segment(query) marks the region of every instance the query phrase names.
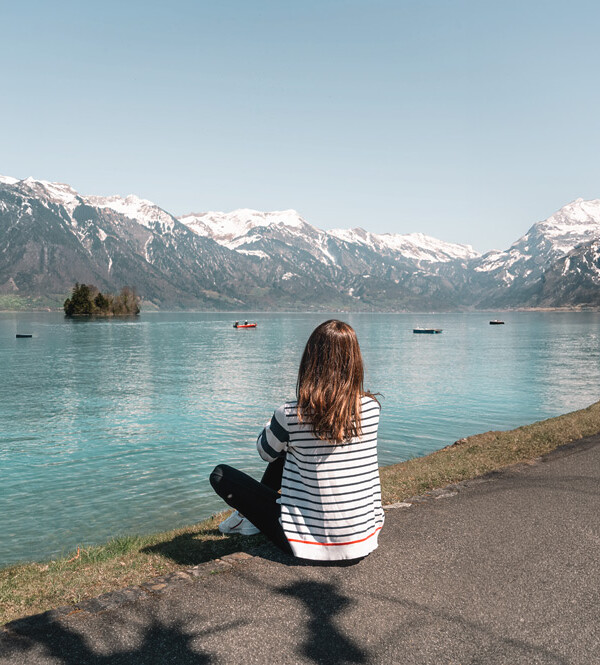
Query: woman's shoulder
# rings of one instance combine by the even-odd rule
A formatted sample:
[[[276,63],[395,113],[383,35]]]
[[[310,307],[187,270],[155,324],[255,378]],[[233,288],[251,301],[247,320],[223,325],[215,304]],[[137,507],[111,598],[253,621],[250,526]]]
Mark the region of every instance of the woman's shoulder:
[[[367,410],[372,410],[376,409],[380,411],[381,410],[381,406],[378,400],[373,395],[369,394],[364,394],[361,401],[362,405],[362,410],[363,412]]]
[[[290,417],[295,417],[297,409],[297,400],[288,400],[282,404],[275,410],[275,414],[281,424],[285,424]]]

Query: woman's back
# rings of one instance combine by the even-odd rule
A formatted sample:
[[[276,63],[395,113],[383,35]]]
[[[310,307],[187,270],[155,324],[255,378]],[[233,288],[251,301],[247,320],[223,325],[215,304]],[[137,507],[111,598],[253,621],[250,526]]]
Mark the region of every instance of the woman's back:
[[[286,430],[288,437],[281,491],[281,523],[295,555],[304,558],[329,560],[352,559],[364,556],[377,547],[377,536],[384,519],[382,507],[377,454],[377,433],[380,409],[378,401],[366,396],[361,399],[361,435],[346,443],[333,443],[317,438],[310,424],[298,419],[297,402],[288,402],[275,412],[275,420]]]

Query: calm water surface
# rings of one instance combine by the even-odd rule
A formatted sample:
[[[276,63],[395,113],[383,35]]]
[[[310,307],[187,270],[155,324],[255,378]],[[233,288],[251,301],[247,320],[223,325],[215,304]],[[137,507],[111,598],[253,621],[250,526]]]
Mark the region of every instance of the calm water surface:
[[[206,481],[212,466],[224,460],[259,477],[263,466],[254,448],[256,436],[277,405],[294,395],[296,372],[303,346],[313,328],[328,317],[322,314],[259,314],[256,330],[233,330],[234,315],[214,313],[144,314],[136,321],[67,321],[56,313],[0,313],[0,565],[25,560],[39,560],[63,553],[82,543],[98,543],[118,534],[160,531],[197,521],[224,507]],[[492,429],[507,429],[589,405],[600,398],[600,315],[596,313],[521,313],[504,314],[505,326],[489,326],[490,314],[336,314],[356,328],[367,366],[367,388],[381,393],[380,463],[389,464],[441,448],[462,437]],[[415,326],[443,327],[442,335],[412,335]],[[16,332],[33,332],[33,339],[15,339]]]

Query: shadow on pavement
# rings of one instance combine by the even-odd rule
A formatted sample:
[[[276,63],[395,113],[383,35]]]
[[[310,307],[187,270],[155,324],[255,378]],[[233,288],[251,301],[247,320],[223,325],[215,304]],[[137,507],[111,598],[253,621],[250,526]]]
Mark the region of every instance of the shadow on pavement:
[[[189,566],[194,566],[234,552],[247,552],[249,547],[258,545],[264,541],[263,536],[231,536],[225,541],[220,539],[215,541],[200,540],[193,534],[181,534],[169,540],[143,548],[141,552],[159,554],[171,560],[180,565]],[[215,536],[222,535],[215,531]]]
[[[273,545],[263,535],[249,536],[229,536],[226,541],[218,540],[218,547],[210,541],[200,540],[192,534],[182,534],[167,541],[143,548],[141,552],[159,554],[171,560],[179,565],[188,566],[194,566],[234,552],[243,552],[289,566],[297,567],[348,567],[358,563],[363,559],[348,561],[317,561],[298,559],[283,552]]]
[[[299,655],[308,658],[316,663],[326,663],[330,665],[336,665],[344,663],[356,663],[360,664],[369,662],[369,654],[347,636],[340,632],[333,622],[334,617],[342,612],[355,602],[346,596],[340,594],[336,586],[332,584],[313,581],[297,581],[290,585],[274,590],[279,594],[297,599],[304,604],[310,613],[307,625],[307,634],[303,643],[297,647]]]
[[[94,632],[101,632],[94,644],[83,625],[81,633],[71,629],[59,622],[50,620],[44,614],[33,618],[24,630],[14,629],[8,633],[0,634],[0,662],[13,663],[46,663],[50,661],[67,665],[162,665],[167,662],[179,665],[205,665],[215,662],[213,656],[197,646],[199,640],[214,633],[226,632],[246,624],[246,620],[235,620],[211,629],[191,632],[186,630],[183,622],[164,623],[152,616],[132,616],[125,619],[114,615],[97,624]]]
[[[258,545],[254,547],[244,550],[256,557],[281,564],[291,568],[301,567],[318,568],[344,568],[353,567],[368,557],[350,560],[330,561],[326,561],[303,559],[297,558],[283,552],[269,542],[266,542],[262,545]]]
[[[8,657],[8,663],[34,649],[42,647],[44,659],[50,657],[58,663],[69,665],[115,665],[120,664],[161,665],[166,662],[173,662],[183,665],[204,665],[212,662],[210,655],[192,648],[191,643],[197,636],[185,632],[179,624],[165,625],[155,620],[144,627],[140,646],[114,650],[110,653],[99,653],[91,648],[87,639],[82,635],[56,622],[50,622],[41,614],[38,622],[23,635],[15,634],[0,638],[2,657]],[[114,642],[114,632],[111,630],[111,639],[106,641]],[[30,661],[35,663],[33,653]]]

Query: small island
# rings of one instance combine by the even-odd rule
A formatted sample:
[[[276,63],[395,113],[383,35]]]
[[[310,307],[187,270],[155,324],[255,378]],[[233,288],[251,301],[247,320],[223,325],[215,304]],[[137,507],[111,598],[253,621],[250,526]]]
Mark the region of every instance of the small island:
[[[71,297],[66,299],[64,303],[65,317],[93,317],[136,316],[140,313],[139,299],[134,290],[124,286],[118,296],[109,293],[103,294],[96,286],[76,283],[72,291]]]

